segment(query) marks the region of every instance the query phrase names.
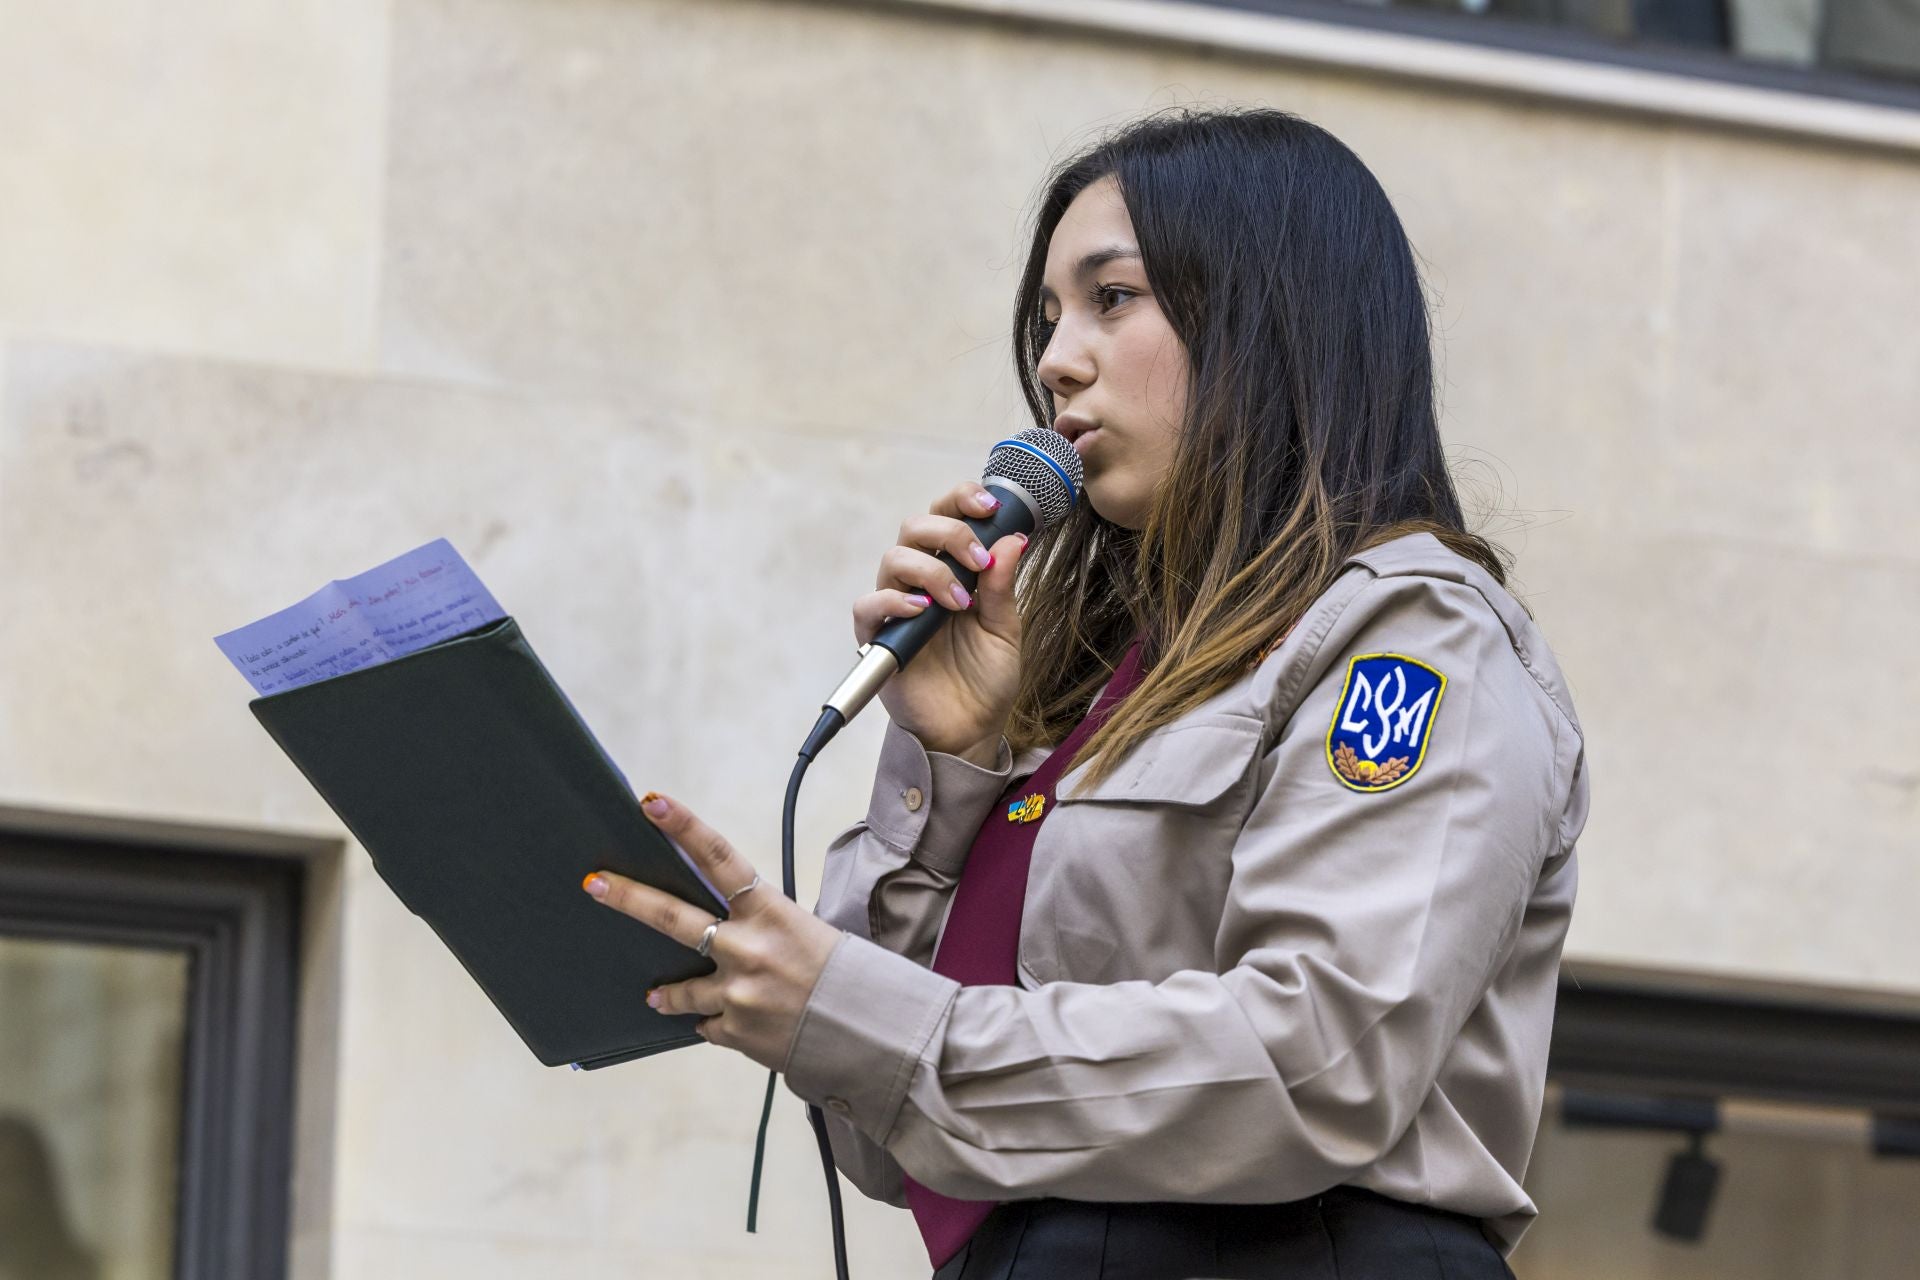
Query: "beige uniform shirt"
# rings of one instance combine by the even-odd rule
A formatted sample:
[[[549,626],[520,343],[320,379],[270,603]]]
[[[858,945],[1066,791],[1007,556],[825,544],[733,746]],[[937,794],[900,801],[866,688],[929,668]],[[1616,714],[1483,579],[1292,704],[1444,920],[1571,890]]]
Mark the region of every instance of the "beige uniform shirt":
[[[1588,787],[1580,726],[1555,659],[1525,610],[1483,570],[1421,533],[1358,554],[1280,645],[1233,685],[1142,742],[1098,788],[1079,790],[1084,764],[1064,774],[1035,841],[1018,947],[1019,986],[962,986],[928,967],[975,833],[1010,780],[1035,769],[1048,751],[1002,752],[997,770],[924,749],[909,732],[888,726],[868,814],[830,845],[817,914],[845,930],[806,1005],[783,1071],[793,1093],[824,1108],[838,1166],[868,1196],[904,1206],[901,1172],[957,1198],[1281,1202],[1348,1184],[1482,1218],[1489,1238],[1509,1254],[1537,1210],[1521,1186],[1540,1116],[1559,961],[1576,890],[1575,843],[1587,815]],[[1353,749],[1341,758],[1332,738],[1372,747],[1410,717],[1385,688],[1357,695],[1350,673],[1387,685],[1382,659],[1410,659],[1446,678],[1417,729],[1381,754],[1402,759],[1394,786],[1356,790]]]

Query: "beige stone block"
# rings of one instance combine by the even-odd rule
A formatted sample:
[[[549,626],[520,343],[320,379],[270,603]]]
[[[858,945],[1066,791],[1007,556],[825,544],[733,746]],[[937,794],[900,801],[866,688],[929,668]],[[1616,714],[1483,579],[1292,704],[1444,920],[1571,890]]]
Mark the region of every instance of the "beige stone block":
[[[701,1044],[589,1073],[541,1066],[431,933],[388,893],[356,849],[351,876],[339,1145],[337,1275],[521,1274],[538,1259],[542,1271],[575,1254],[663,1275],[813,1275],[830,1264],[831,1247],[818,1154],[800,1101],[782,1087],[774,1100],[757,1233],[744,1230],[753,1147],[766,1073],[738,1054]],[[906,1274],[921,1246],[909,1217],[843,1186],[851,1246],[869,1274]]]
[[[1414,246],[1431,301],[1431,323],[1444,439],[1455,462],[1464,503],[1522,550],[1527,529],[1574,514],[1585,524],[1616,528],[1636,521],[1645,471],[1644,434],[1660,397],[1663,140],[1657,127],[1496,100],[1454,101],[1443,111],[1424,109],[1408,104],[1387,119],[1349,128],[1338,111],[1320,120],[1360,152],[1393,198]]]
[[[524,1280],[531,1276],[621,1276],[670,1277],[674,1280],[736,1280],[740,1277],[805,1280],[832,1273],[832,1257],[813,1244],[763,1228],[760,1235],[740,1237],[751,1244],[743,1246],[726,1239],[698,1238],[687,1228],[671,1228],[668,1236],[649,1240],[605,1239],[610,1222],[572,1212],[559,1224],[567,1238],[522,1237],[487,1231],[437,1232],[425,1229],[349,1228],[343,1231],[338,1276],[406,1277],[410,1280]],[[858,1275],[913,1276],[930,1270],[917,1237],[918,1263],[864,1247],[864,1240],[849,1239],[851,1272]],[[855,1230],[850,1206],[849,1233]]]
[[[402,1],[394,29],[395,91],[383,301],[383,358],[391,368],[464,378],[643,387],[649,399],[731,422],[945,438],[1026,423],[1011,377],[1012,292],[1025,250],[1020,227],[1049,164],[1092,127],[1166,99],[1167,68],[1201,66],[1137,46],[1035,40],[1014,29],[903,12],[748,0],[725,4],[616,0],[532,7],[504,0]]]
[[[0,27],[0,236],[0,331],[323,366],[365,366],[373,350],[386,92],[388,0],[256,0],[159,8],[127,0],[72,5],[53,0],[9,0]]]
[[[214,646],[212,636],[293,603],[332,578],[350,575],[437,536],[449,537],[525,629],[543,659],[628,773],[677,757],[676,718],[649,710],[681,685],[677,611],[658,596],[679,559],[692,490],[680,428],[610,403],[343,378],[31,343],[11,348],[0,440],[0,575],[6,583],[11,618],[0,632],[0,790],[24,803],[269,827],[338,825],[248,712],[251,689]]]
[[[1809,550],[1914,561],[1915,500],[1920,493],[1920,170],[1909,162],[1871,153],[1751,142],[1703,133],[1675,136],[1676,308],[1671,398],[1660,424],[1660,448],[1649,460],[1673,528],[1704,535],[1752,538]]]
[[[1530,578],[1540,589],[1530,598],[1568,676],[1586,731],[1595,806],[1581,848],[1581,885],[1568,954],[1674,969],[1907,991],[1920,987],[1920,941],[1909,927],[1920,838],[1920,759],[1909,724],[1920,699],[1920,673],[1899,655],[1920,622],[1920,574],[1905,560],[1836,557],[1748,542],[1678,535],[1648,540],[1561,536],[1537,546]]]

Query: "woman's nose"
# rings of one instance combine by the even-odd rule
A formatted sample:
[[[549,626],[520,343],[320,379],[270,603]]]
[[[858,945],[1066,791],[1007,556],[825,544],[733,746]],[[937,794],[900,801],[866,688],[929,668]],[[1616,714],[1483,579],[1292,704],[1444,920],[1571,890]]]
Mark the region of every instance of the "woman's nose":
[[[1054,331],[1037,364],[1036,371],[1044,385],[1060,395],[1083,388],[1093,380],[1093,369],[1085,349],[1072,338],[1068,324],[1063,322]]]

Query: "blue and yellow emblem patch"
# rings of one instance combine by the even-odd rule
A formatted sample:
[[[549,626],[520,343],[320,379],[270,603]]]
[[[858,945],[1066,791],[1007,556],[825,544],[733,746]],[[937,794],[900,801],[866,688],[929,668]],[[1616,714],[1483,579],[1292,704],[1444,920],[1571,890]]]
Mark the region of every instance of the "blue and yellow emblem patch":
[[[1447,678],[1435,669],[1405,655],[1382,653],[1355,656],[1350,662],[1345,683],[1328,732],[1326,750],[1329,766],[1344,786],[1359,792],[1380,792],[1408,782],[1423,762]]]
[[[1038,820],[1044,809],[1046,797],[1044,793],[1036,792],[1009,804],[1006,816],[1008,821],[1022,823]]]

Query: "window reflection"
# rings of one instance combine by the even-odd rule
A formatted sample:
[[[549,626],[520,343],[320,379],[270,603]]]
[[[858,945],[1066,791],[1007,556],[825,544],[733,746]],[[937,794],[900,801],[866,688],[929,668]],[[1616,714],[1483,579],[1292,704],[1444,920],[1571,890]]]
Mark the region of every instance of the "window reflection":
[[[1570,28],[1615,41],[1722,51],[1747,60],[1808,68],[1823,68],[1920,84],[1920,0],[1346,0],[1367,6],[1427,9]]]
[[[189,975],[185,952],[0,937],[0,1280],[164,1280],[172,1274],[184,1039]]]
[[[0,1115],[0,1278],[7,1280],[96,1280],[100,1273],[96,1257],[75,1236],[48,1142],[35,1123],[18,1115]]]

